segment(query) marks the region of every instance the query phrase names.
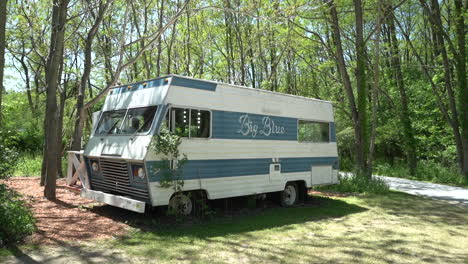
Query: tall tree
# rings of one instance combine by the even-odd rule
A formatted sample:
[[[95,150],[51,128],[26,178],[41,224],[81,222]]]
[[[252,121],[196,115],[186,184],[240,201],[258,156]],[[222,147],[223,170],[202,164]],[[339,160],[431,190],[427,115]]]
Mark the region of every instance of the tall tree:
[[[393,74],[393,79],[398,90],[400,98],[400,109],[397,110],[402,125],[403,135],[403,145],[406,156],[407,162],[411,175],[415,175],[417,163],[416,150],[416,141],[414,135],[412,123],[410,118],[409,103],[402,70],[400,53],[393,13],[393,6],[387,3],[386,8],[387,17],[386,22],[388,35],[387,40],[390,52],[390,58],[391,71]]]
[[[4,83],[4,73],[5,59],[6,37],[6,23],[7,15],[6,11],[7,7],[7,0],[3,0],[1,1],[0,2],[0,126],[1,128],[2,120],[2,99],[4,88],[3,81]]]
[[[462,170],[466,178],[468,179],[468,95],[466,61],[466,31],[464,17],[467,12],[467,3],[460,0],[454,0],[455,4],[455,22],[458,51],[458,56],[456,56],[456,67],[458,80],[459,106],[459,110],[461,122],[461,129],[463,149],[464,154],[462,166]]]
[[[366,49],[364,39],[363,5],[362,0],[353,0],[354,4],[355,14],[356,39],[355,43],[356,53],[356,69],[355,71],[357,95],[358,121],[355,125],[359,128],[359,137],[361,146],[358,154],[358,168],[361,173],[369,174],[372,173],[368,171],[367,158],[369,146],[368,119],[367,111],[368,93],[368,87],[366,83]]]
[[[97,14],[91,11],[94,21],[90,29],[87,34],[85,41],[84,52],[83,73],[80,81],[78,85],[78,92],[76,108],[76,115],[75,128],[72,141],[72,150],[80,150],[82,141],[81,138],[83,133],[79,131],[80,121],[80,114],[84,105],[84,101],[85,97],[86,87],[88,83],[91,72],[92,66],[92,48],[93,42],[98,32],[99,28],[108,8],[113,1],[114,0],[109,0],[105,1],[99,1],[98,6]],[[92,11],[91,3],[88,8]]]
[[[328,2],[331,18],[332,33],[334,45],[334,56],[336,60],[338,71],[342,80],[344,89],[347,96],[349,109],[353,122],[355,138],[354,139],[355,157],[357,169],[360,174],[368,174],[367,154],[369,149],[369,139],[367,131],[367,113],[362,113],[367,111],[367,90],[365,72],[365,50],[363,34],[362,4],[360,0],[354,0],[355,8],[356,38],[356,53],[357,61],[356,70],[357,104],[353,90],[351,80],[349,75],[344,57],[343,47],[341,39],[341,33],[337,10],[334,1]]]
[[[57,158],[59,154],[59,146],[57,146],[58,129],[57,126],[57,91],[59,83],[61,67],[63,59],[65,27],[67,19],[68,0],[54,0],[53,6],[51,26],[50,47],[47,61],[46,70],[47,93],[45,122],[46,142],[46,152],[45,171],[46,175],[45,180],[44,196],[50,200],[55,200],[56,194]]]

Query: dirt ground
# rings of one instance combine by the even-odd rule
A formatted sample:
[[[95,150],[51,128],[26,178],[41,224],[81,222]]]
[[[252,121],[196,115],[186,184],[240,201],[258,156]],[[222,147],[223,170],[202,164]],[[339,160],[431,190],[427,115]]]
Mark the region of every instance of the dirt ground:
[[[72,242],[85,241],[108,238],[123,234],[128,229],[128,225],[122,220],[124,216],[118,214],[125,214],[124,210],[117,210],[117,215],[112,215],[112,209],[106,206],[80,197],[77,193],[73,192],[66,188],[65,178],[57,180],[57,200],[54,202],[49,201],[43,197],[43,188],[39,184],[39,178],[23,177],[15,177],[4,181],[9,187],[22,194],[27,203],[31,208],[37,222],[38,231],[26,240],[31,244],[51,245],[56,245],[60,244],[64,241]]]

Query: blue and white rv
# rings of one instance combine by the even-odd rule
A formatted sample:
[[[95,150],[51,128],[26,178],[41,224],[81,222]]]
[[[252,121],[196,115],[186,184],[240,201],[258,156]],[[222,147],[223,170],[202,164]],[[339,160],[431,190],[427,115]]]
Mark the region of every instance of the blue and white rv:
[[[332,103],[326,101],[174,75],[169,76],[115,87],[108,94],[84,153],[89,180],[89,188],[82,191],[82,196],[101,202],[139,212],[144,212],[146,206],[170,206],[175,199],[181,200],[186,204],[184,213],[189,214],[193,207],[190,193],[202,193],[208,200],[249,195],[257,195],[276,192],[280,194],[282,205],[293,206],[310,187],[338,183],[338,162],[334,120]],[[160,177],[156,165],[160,159],[149,147],[154,135],[164,126],[182,137],[180,152],[186,154],[188,159],[183,168],[183,193],[175,195],[173,188],[162,188],[159,183]]]

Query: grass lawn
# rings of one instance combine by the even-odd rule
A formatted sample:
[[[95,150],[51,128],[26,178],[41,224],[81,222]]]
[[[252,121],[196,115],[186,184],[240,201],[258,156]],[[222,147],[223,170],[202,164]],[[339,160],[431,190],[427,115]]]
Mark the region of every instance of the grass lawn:
[[[380,195],[364,195],[336,198],[314,197],[312,202],[293,208],[272,208],[251,210],[232,216],[217,217],[213,220],[195,223],[174,225],[164,217],[134,214],[129,218],[116,218],[115,221],[128,221],[132,229],[127,235],[113,239],[90,241],[77,244],[63,241],[57,246],[45,246],[23,245],[13,249],[0,249],[0,262],[13,263],[80,263],[84,262],[119,263],[296,263],[468,263],[468,207],[461,207],[434,200],[427,199],[396,192]]]
[[[160,263],[182,262],[191,263],[267,263],[271,262],[294,263],[434,263],[468,263],[468,208],[449,205],[444,202],[426,199],[395,192],[380,196],[359,196],[339,198],[316,197],[320,205],[309,205],[290,209],[274,208],[248,215],[217,219],[210,222],[183,226],[158,225],[156,220],[146,224],[135,224],[137,228],[127,236],[99,244],[103,248],[116,248],[137,259],[145,259]]]

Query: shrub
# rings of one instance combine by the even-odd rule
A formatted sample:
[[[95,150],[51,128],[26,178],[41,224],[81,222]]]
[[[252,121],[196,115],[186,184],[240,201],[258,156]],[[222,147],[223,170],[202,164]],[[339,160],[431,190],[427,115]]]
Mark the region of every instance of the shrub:
[[[408,167],[405,164],[399,163],[392,166],[386,163],[377,165],[375,168],[375,174],[386,176],[405,178],[423,181],[427,181],[437,183],[458,185],[459,186],[468,186],[468,181],[458,172],[458,168],[454,166],[443,166],[442,164],[429,160],[420,160],[418,164],[415,175],[410,175]]]
[[[349,174],[345,176],[340,176],[340,184],[334,185],[319,187],[320,190],[341,192],[344,193],[365,193],[380,194],[389,192],[389,187],[382,179],[374,177],[370,178],[363,176],[359,176],[355,174]]]
[[[17,161],[19,155],[18,152],[14,146],[14,136],[10,132],[0,131],[0,178],[5,178],[10,177],[12,173]]]
[[[41,172],[42,160],[42,158],[40,154],[24,154],[19,157],[19,158],[16,166],[13,173],[14,176],[40,176]]]
[[[5,184],[0,184],[0,246],[17,242],[21,240],[26,236],[33,233],[35,229],[35,221],[31,212],[19,195],[15,192],[8,189]]]

